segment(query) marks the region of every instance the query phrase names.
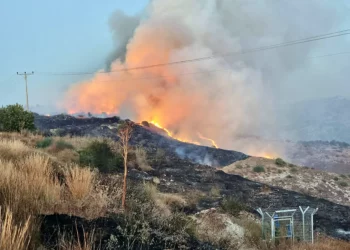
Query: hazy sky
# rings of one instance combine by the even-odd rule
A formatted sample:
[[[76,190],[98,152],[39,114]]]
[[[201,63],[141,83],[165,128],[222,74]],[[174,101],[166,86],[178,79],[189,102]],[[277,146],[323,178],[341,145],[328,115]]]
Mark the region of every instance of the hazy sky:
[[[112,41],[108,21],[113,12],[119,9],[131,15],[141,11],[146,5],[149,0],[105,0],[101,1],[91,0],[62,0],[58,1],[36,0],[0,0],[0,28],[1,32],[0,41],[0,105],[18,102],[25,104],[25,91],[23,78],[15,75],[17,71],[57,72],[78,71],[94,71],[104,66],[107,55],[112,51]],[[61,90],[65,84],[77,81],[82,77],[64,76],[60,77],[50,76],[41,76],[37,74],[28,78],[30,99],[30,104],[48,104],[55,96],[55,92]]]
[[[86,72],[95,71],[105,67],[107,57],[113,50],[113,40],[108,21],[114,11],[120,10],[129,15],[133,15],[142,11],[147,4],[148,0],[105,0],[101,1],[91,0],[80,1],[76,0],[47,1],[41,0],[33,0],[29,1],[21,0],[0,0],[0,28],[1,32],[0,43],[0,105],[15,103],[25,103],[25,91],[23,78],[15,75],[17,71],[54,72]],[[282,79],[280,92],[282,98],[294,96],[289,100],[295,100],[338,95],[350,96],[349,80],[350,76],[350,53],[345,55],[317,58],[304,61],[302,66]],[[342,0],[318,0],[330,8],[332,14],[342,18],[327,17],[327,11],[321,13],[313,13],[317,19],[310,15],[310,22],[301,23],[301,28],[311,36],[324,33],[350,28],[350,1]],[[83,76],[48,76],[37,74],[29,77],[29,86],[30,104],[51,105],[68,85],[83,80]],[[310,56],[315,56],[343,52],[350,52],[350,35],[315,43],[316,49],[311,51]],[[289,15],[297,21],[301,9],[310,7],[307,0],[294,0],[301,8],[296,11],[289,10],[284,14]],[[320,19],[332,22],[328,27],[323,29],[323,23],[315,27]],[[259,0],[246,0],[248,4],[259,7]],[[270,0],[279,4],[283,16],[283,0]],[[305,37],[299,35],[288,34],[291,40]],[[269,52],[265,52],[261,54],[268,63]],[[282,28],[276,25],[276,33]],[[289,27],[283,27],[285,33]],[[268,66],[273,72],[273,65]],[[250,42],[254,48],[254,41]],[[253,10],[251,14],[258,13]]]

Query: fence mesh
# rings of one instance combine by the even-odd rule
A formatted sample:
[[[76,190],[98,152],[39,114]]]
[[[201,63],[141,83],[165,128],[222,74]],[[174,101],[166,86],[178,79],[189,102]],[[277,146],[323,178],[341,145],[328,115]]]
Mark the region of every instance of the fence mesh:
[[[261,216],[262,237],[267,240],[275,240],[281,238],[288,238],[294,241],[302,241],[309,242],[313,243],[314,239],[314,222],[313,217],[318,209],[307,207],[300,206],[296,208],[282,208],[274,209],[270,208],[266,209],[257,209]]]

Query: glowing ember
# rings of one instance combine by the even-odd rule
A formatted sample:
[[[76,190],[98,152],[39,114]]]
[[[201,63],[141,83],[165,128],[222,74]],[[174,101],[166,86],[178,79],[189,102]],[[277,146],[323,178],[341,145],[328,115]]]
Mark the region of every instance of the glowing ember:
[[[218,148],[218,147],[214,140],[203,136],[201,133],[197,132],[197,133],[199,137],[200,138],[211,142],[212,146],[216,147],[214,148]]]
[[[262,152],[264,153],[252,154],[255,155],[257,157],[261,157],[269,159],[275,159],[279,157],[275,155],[277,154],[269,153]]]
[[[272,155],[266,154],[262,156],[265,158],[270,159],[274,159],[274,157],[270,156]]]
[[[167,129],[163,127],[158,123],[154,121],[150,121],[152,122],[148,122],[159,128],[163,130],[167,133],[168,136],[172,138],[183,142],[190,143],[198,145],[200,145],[200,143],[198,142],[185,139],[174,136],[172,132],[171,132]]]

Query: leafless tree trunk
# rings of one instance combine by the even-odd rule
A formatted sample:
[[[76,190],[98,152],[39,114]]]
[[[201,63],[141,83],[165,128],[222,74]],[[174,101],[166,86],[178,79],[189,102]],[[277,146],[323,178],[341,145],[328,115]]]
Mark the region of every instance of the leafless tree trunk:
[[[123,185],[122,204],[122,208],[124,211],[126,207],[126,203],[127,183],[127,175],[128,171],[127,164],[128,160],[129,144],[129,140],[130,140],[133,128],[132,129],[132,124],[128,122],[124,122],[126,123],[122,125],[121,126],[118,131],[119,142],[121,150],[121,153],[124,160],[124,172]]]

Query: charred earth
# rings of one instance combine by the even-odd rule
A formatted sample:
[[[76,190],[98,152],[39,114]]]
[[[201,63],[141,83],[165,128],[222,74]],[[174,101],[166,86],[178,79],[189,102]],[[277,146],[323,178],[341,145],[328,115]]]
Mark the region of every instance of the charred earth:
[[[315,230],[334,237],[350,240],[350,215],[350,207],[336,204],[326,200],[270,186],[249,180],[237,175],[230,175],[214,167],[226,166],[240,160],[246,160],[249,156],[239,152],[219,149],[180,142],[156,133],[144,126],[135,124],[131,142],[134,146],[139,145],[145,148],[149,154],[155,155],[158,149],[163,149],[167,160],[159,162],[155,161],[152,165],[153,170],[145,172],[130,168],[129,178],[135,182],[149,181],[156,177],[160,180],[159,187],[160,191],[185,193],[195,190],[209,194],[213,186],[220,190],[220,196],[201,199],[195,206],[187,209],[186,213],[194,213],[202,210],[220,206],[223,199],[230,197],[243,204],[246,211],[257,215],[254,209],[272,207],[276,208],[304,206],[316,207],[320,209],[315,216]],[[65,115],[60,115],[51,117],[36,115],[35,120],[36,127],[47,136],[58,135],[107,137],[117,140],[118,124],[121,120],[117,117],[105,118],[77,118]],[[111,235],[116,222],[109,218],[102,218],[89,222],[83,219],[64,215],[53,215],[45,217],[42,229],[43,235],[52,235],[44,239],[49,243],[54,233],[65,227],[70,227],[76,221],[85,226],[96,223],[105,236]],[[200,249],[210,249],[209,245]]]

